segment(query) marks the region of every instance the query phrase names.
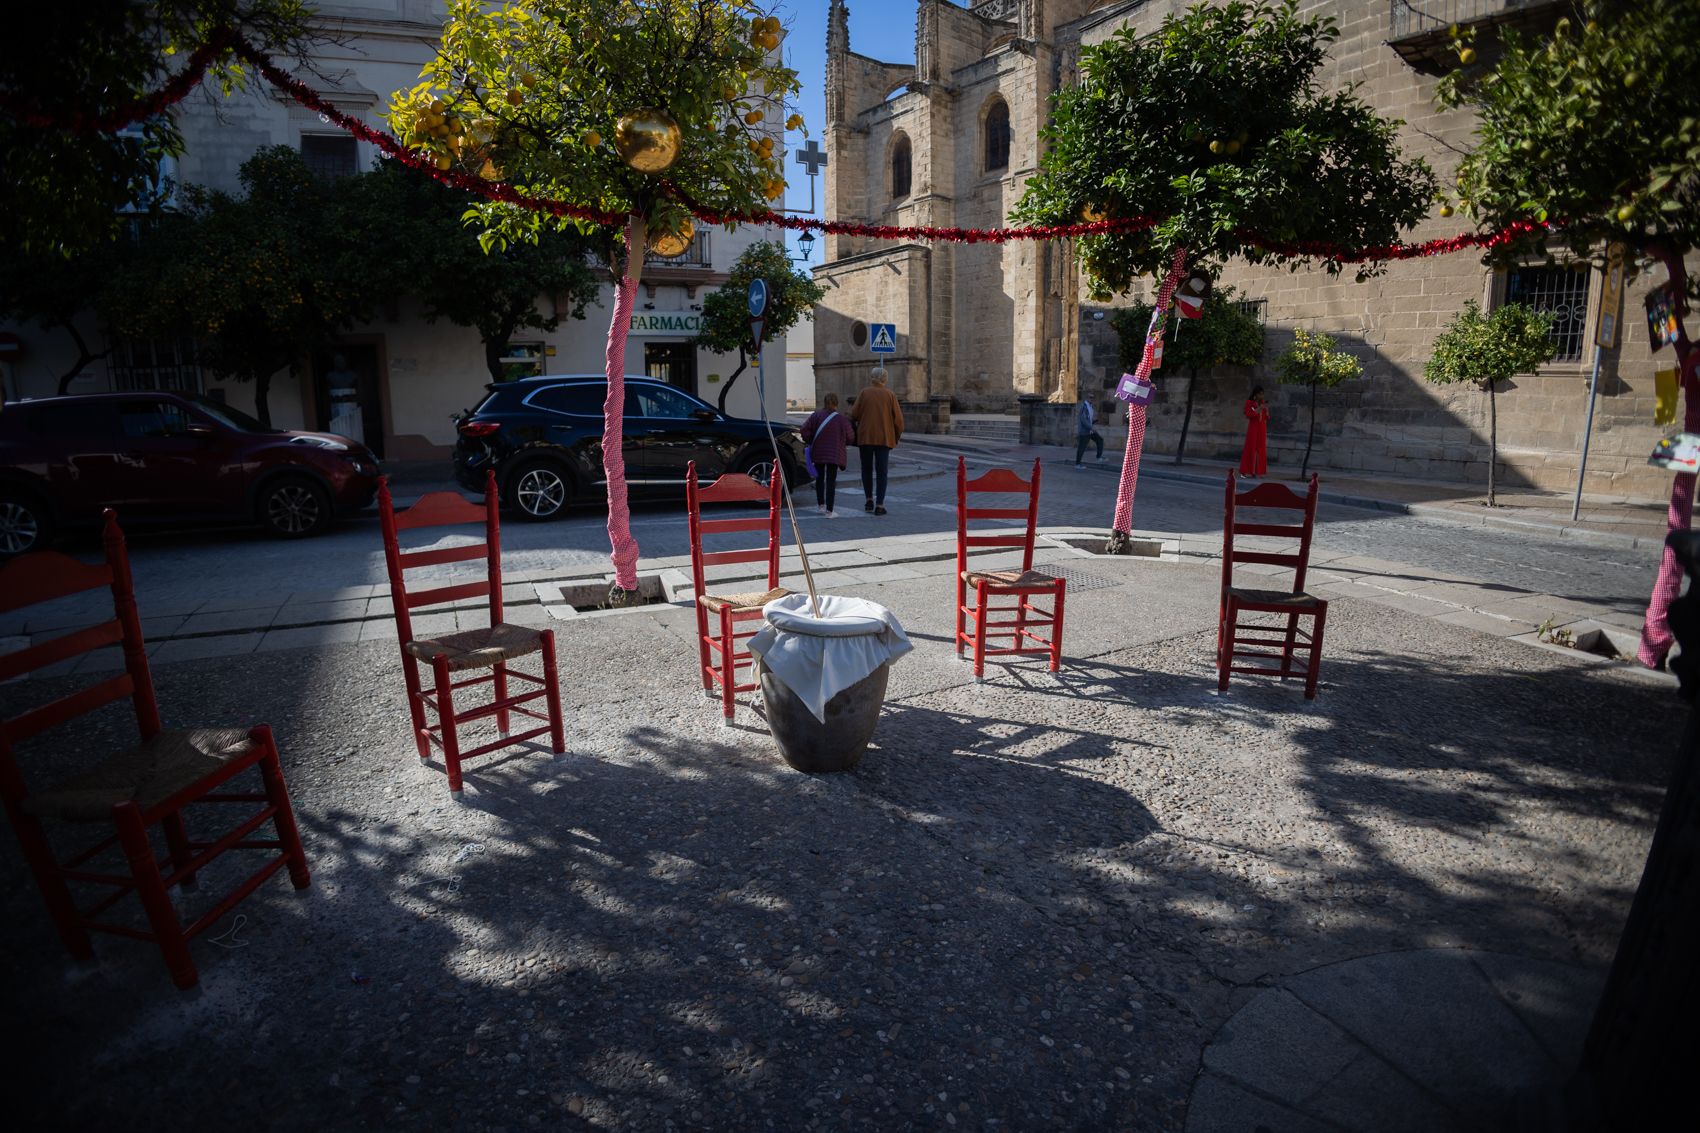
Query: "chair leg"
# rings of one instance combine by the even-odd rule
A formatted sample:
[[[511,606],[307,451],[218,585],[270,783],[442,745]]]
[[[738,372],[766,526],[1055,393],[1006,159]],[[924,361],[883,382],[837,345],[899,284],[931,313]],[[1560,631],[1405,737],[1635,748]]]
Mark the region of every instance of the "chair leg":
[[[423,695],[417,659],[403,651],[402,657],[408,704],[416,747],[420,761],[428,761],[431,754],[427,728],[428,724],[422,700]]]
[[[1234,649],[1234,638],[1237,631],[1237,608],[1231,599],[1225,604],[1219,625],[1218,668],[1218,692],[1224,692],[1228,689]]]
[[[1320,602],[1317,606],[1313,621],[1311,647],[1304,695],[1307,700],[1315,698],[1316,694],[1320,668],[1320,661],[1327,610],[1327,602]]]
[[[541,634],[543,643],[542,663],[550,725],[550,734],[553,752],[558,755],[565,754],[564,727],[558,681],[558,667],[555,649],[555,636],[553,630],[546,630]]]
[[[493,668],[492,672],[494,697],[498,703],[505,701],[508,694],[507,667],[505,663],[498,663]],[[510,733],[510,714],[506,706],[498,709],[496,717],[499,732],[504,738]]]
[[[1056,588],[1054,597],[1053,622],[1051,629],[1051,656],[1049,669],[1052,673],[1059,671],[1062,652],[1062,635],[1063,631],[1066,582],[1059,582]]]
[[[985,659],[984,654],[988,620],[986,584],[983,580],[976,583],[976,597],[974,651],[974,678],[977,683],[983,681]]]
[[[188,866],[193,856],[183,818],[180,812],[173,812],[163,817],[162,826],[165,834],[170,856],[175,872],[183,869]],[[195,874],[191,872],[184,875],[177,883],[186,889],[194,888],[196,883]]]
[[[1014,648],[1021,649],[1027,647],[1027,618],[1029,610],[1030,595],[1019,592],[1016,596],[1016,622],[1014,642]]]
[[[731,607],[724,607],[720,612],[721,668],[721,693],[724,722],[731,723],[735,716],[734,690],[736,666],[734,630]]]
[[[262,725],[250,730],[250,737],[261,746],[263,753],[258,765],[267,798],[274,811],[273,822],[287,860],[287,868],[294,888],[301,891],[310,885],[310,872],[293,813],[292,805],[281,769],[280,759],[270,727]]]
[[[1288,614],[1287,626],[1284,637],[1283,653],[1280,678],[1284,681],[1291,675],[1297,675],[1292,671],[1295,658],[1297,628],[1300,615],[1296,611]]]
[[[965,642],[965,636],[964,632],[966,617],[965,607],[966,603],[966,583],[959,570],[956,585],[956,628],[954,642],[954,647],[957,658],[962,658]]]
[[[53,854],[50,843],[39,819],[8,804],[6,809],[19,839],[24,857],[34,875],[56,929],[67,951],[78,961],[90,961],[94,955],[91,938],[76,907],[75,900],[68,887]]]
[[[695,605],[697,624],[697,642],[699,653],[699,675],[705,693],[713,694],[712,662],[709,644],[709,630],[706,607],[699,601]]]
[[[119,842],[127,859],[139,898],[172,979],[179,989],[189,989],[198,982],[198,976],[181,929],[181,924],[163,883],[139,810],[133,802],[115,805],[113,812]]]
[[[462,783],[458,736],[458,723],[455,718],[452,700],[451,676],[446,657],[438,656],[433,661],[433,669],[440,730],[450,793],[458,795],[462,790]]]

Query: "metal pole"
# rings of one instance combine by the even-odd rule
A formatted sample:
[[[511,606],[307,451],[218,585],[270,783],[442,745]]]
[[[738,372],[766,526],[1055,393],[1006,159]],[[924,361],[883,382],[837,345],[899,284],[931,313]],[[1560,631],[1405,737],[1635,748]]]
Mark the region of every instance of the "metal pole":
[[[1596,342],[1594,353],[1588,393],[1588,405],[1584,435],[1582,442],[1571,520],[1577,521],[1579,517],[1584,478],[1591,440],[1591,434],[1595,411],[1597,388],[1602,352],[1601,346]]]

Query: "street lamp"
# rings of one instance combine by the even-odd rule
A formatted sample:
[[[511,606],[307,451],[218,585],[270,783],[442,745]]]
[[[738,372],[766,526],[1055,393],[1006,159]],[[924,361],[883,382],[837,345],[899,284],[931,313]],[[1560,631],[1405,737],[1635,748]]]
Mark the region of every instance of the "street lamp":
[[[812,232],[805,230],[803,234],[798,238],[797,243],[800,253],[798,259],[799,263],[805,264],[809,261],[816,239]]]

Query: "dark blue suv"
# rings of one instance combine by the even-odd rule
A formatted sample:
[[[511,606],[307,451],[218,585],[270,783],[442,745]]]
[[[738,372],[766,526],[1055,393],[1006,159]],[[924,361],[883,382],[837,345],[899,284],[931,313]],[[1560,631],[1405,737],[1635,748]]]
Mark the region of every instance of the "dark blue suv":
[[[575,500],[606,498],[602,458],[603,406],[607,390],[606,378],[599,374],[533,377],[488,386],[488,395],[458,423],[454,463],[457,480],[467,491],[482,492],[486,471],[494,467],[504,503],[527,520],[559,519]],[[675,387],[651,378],[625,377],[624,469],[633,498],[683,497],[687,466],[694,461],[701,479],[712,480],[728,470],[745,473],[766,484],[773,471],[774,457],[765,424],[760,420],[729,417]],[[794,487],[807,481],[802,441],[795,426],[773,424],[787,482]]]

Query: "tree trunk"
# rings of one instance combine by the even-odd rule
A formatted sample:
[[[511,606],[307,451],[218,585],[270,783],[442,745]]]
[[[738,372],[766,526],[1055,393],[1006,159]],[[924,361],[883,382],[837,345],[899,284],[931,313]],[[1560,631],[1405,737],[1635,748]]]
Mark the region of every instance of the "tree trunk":
[[[1309,383],[1310,389],[1310,399],[1309,426],[1307,434],[1307,444],[1301,468],[1301,482],[1308,477],[1308,462],[1312,453],[1314,438],[1314,432],[1318,383],[1313,381]]]
[[[57,393],[61,396],[68,395],[70,385],[87,367],[91,363],[110,354],[110,349],[97,353],[91,353],[82,335],[69,319],[59,323],[73,339],[78,351],[78,356],[72,368],[58,379]]]
[[[270,371],[263,373],[256,373],[254,378],[255,384],[255,404],[256,416],[262,426],[269,429],[273,426],[269,409],[269,388],[271,377]]]
[[[630,530],[627,486],[623,461],[623,424],[625,349],[647,242],[645,217],[634,213],[628,219],[626,268],[617,288],[604,365],[608,388],[604,405],[603,460],[608,508],[607,528],[616,578],[609,591],[610,606],[635,605],[638,595],[636,567],[639,548]]]
[[[493,382],[498,382],[502,380],[501,358],[506,345],[506,340],[499,342],[487,337],[483,342],[486,365]]]
[[[1124,538],[1118,541],[1112,534],[1109,545],[1126,544],[1125,536],[1131,534],[1131,518],[1138,477],[1138,466],[1142,448],[1146,411],[1145,406],[1129,404],[1128,433],[1112,522],[1112,533],[1120,533]],[[1156,300],[1153,325],[1159,328],[1168,315],[1172,294],[1184,270],[1186,249],[1181,246],[1174,251],[1171,268],[1159,289]],[[1153,345],[1148,339],[1135,374],[1142,379],[1148,379],[1153,363]]]
[[[1496,381],[1488,380],[1488,387],[1490,406],[1490,455],[1488,473],[1488,493],[1487,504],[1490,508],[1496,506],[1497,427],[1496,398]]]
[[[745,347],[740,343],[739,350],[739,364],[737,368],[727,379],[723,385],[718,398],[718,409],[723,414],[727,414],[727,402],[730,390],[737,379],[748,367],[748,356]]]
[[[1197,367],[1189,367],[1189,376],[1182,427],[1173,464],[1182,464],[1184,457],[1184,450],[1194,406],[1194,395],[1197,377]]]

